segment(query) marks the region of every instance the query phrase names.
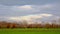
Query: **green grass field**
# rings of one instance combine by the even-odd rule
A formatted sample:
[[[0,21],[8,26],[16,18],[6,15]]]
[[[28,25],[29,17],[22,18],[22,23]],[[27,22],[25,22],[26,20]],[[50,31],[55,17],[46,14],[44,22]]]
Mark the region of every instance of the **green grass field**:
[[[56,29],[52,28],[51,29],[43,28],[16,28],[10,29],[4,28],[6,29],[0,29],[0,34],[60,34],[60,28],[54,28]]]

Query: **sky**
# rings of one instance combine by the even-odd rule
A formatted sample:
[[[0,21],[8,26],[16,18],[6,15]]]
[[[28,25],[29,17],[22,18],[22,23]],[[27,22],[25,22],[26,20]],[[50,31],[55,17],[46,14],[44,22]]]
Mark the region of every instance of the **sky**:
[[[60,0],[0,0],[0,20],[11,20],[15,21],[13,20],[17,21],[15,20],[19,21],[24,20],[29,21],[34,20],[41,19],[45,20],[44,19],[46,20],[51,19],[55,17],[57,18],[60,17]]]

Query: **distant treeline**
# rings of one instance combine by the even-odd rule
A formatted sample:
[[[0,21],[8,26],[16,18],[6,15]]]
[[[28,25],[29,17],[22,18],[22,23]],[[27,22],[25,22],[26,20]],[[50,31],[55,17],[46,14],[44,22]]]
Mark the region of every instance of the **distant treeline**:
[[[60,24],[53,24],[55,23],[49,24],[50,23],[42,24],[27,24],[26,22],[22,23],[11,22],[1,21],[0,22],[0,28],[60,28]]]

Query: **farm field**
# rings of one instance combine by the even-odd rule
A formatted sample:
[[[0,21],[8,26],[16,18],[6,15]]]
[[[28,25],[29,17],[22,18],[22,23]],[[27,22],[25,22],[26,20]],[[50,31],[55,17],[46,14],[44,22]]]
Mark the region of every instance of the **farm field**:
[[[50,29],[44,28],[8,28],[10,29],[5,28],[1,29],[3,28],[0,29],[0,34],[60,34],[60,28],[48,28]]]

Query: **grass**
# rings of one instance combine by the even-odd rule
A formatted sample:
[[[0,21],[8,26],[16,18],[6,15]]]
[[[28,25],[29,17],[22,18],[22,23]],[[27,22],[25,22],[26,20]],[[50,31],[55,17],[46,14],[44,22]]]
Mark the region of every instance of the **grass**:
[[[10,29],[4,28],[2,29],[0,29],[0,34],[60,34],[60,28],[49,28],[51,29],[43,28],[15,28],[11,29],[10,27]]]

